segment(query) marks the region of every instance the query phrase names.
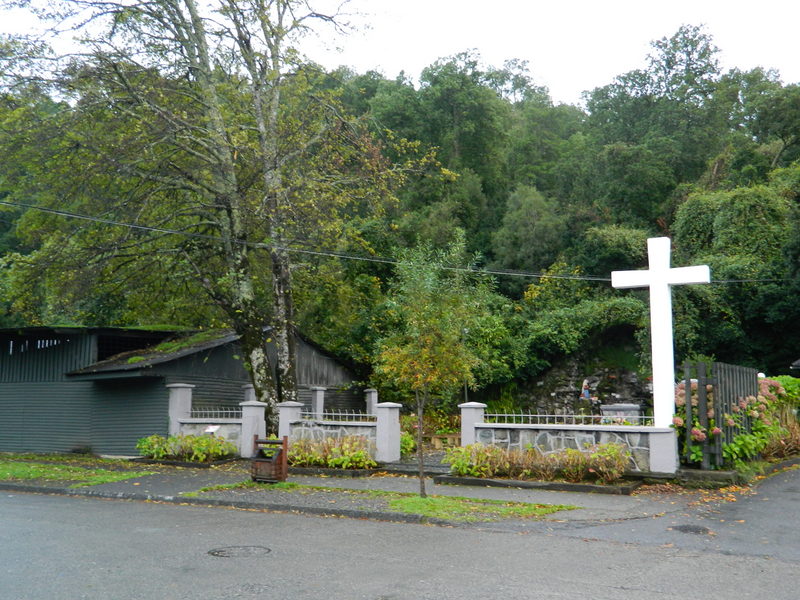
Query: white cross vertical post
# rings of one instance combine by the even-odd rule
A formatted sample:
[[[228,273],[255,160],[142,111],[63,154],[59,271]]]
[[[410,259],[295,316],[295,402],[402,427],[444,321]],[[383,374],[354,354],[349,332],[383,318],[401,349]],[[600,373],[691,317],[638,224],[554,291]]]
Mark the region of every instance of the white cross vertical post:
[[[654,425],[658,427],[669,427],[674,413],[674,357],[672,303],[670,286],[684,284],[701,284],[710,282],[710,269],[707,265],[677,268],[670,268],[671,240],[666,237],[648,239],[648,250],[649,270],[619,271],[612,272],[612,287],[620,288],[649,287],[653,381]]]

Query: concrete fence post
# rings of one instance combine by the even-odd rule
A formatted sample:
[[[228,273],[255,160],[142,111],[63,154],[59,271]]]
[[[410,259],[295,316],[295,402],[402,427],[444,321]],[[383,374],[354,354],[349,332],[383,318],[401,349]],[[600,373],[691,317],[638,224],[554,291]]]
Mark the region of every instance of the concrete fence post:
[[[246,384],[242,386],[244,398],[243,402],[248,402],[257,401],[253,384]]]
[[[656,473],[664,473],[673,474],[677,472],[679,465],[677,434],[674,429],[664,428],[655,429],[649,436],[650,452],[650,458],[649,471]]]
[[[254,435],[262,439],[266,437],[265,411],[266,407],[265,403],[253,400],[248,400],[239,404],[242,410],[242,428],[239,443],[240,447],[239,449],[241,458],[249,458],[253,456],[254,452]]]
[[[191,414],[192,402],[192,391],[195,386],[190,384],[180,383],[166,385],[169,391],[169,403],[168,407],[169,425],[168,431],[170,436],[181,434],[181,420],[189,418]]]
[[[277,404],[279,422],[278,427],[278,436],[281,440],[285,435],[291,439],[291,423],[301,421],[303,404],[299,402],[288,401]]]
[[[321,420],[324,413],[325,396],[326,388],[322,387],[313,386],[310,388],[312,397],[311,406],[312,410],[311,411],[316,419]]]
[[[479,402],[467,402],[459,405],[461,412],[461,445],[465,446],[476,443],[477,439],[475,424],[484,422],[484,415],[487,405]]]
[[[402,405],[398,403],[386,402],[375,405],[375,413],[377,416],[376,439],[376,461],[382,463],[395,462],[399,460],[401,455],[400,450],[400,423],[399,416]]]
[[[375,415],[376,413],[376,407],[378,403],[378,393],[376,389],[369,388],[364,390],[366,406],[366,414]]]

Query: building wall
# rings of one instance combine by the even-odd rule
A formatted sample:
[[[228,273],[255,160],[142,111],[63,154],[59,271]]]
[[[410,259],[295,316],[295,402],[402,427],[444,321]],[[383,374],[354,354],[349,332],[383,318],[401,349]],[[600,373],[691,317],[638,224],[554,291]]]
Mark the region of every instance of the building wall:
[[[0,335],[0,384],[30,382],[58,382],[66,380],[65,373],[87,366],[95,361],[96,353],[95,336],[80,334],[65,335],[61,334],[39,334],[35,335]]]
[[[297,379],[299,384],[306,386],[322,386],[330,388],[336,388],[348,385],[353,381],[353,375],[340,363],[334,359],[323,354],[302,339],[297,339]]]
[[[0,451],[13,452],[65,452],[91,445],[90,413],[93,394],[91,382],[63,382],[56,385],[52,382],[28,383],[0,383]]]
[[[188,383],[196,386],[193,391],[194,406],[238,406],[244,399],[243,385],[250,381],[240,359],[234,357],[240,353],[236,344],[230,344],[191,355],[144,370],[145,377],[140,377],[138,370],[121,379],[80,380],[65,377],[65,373],[91,365],[97,359],[97,335],[81,333],[61,334],[43,333],[35,335],[3,335],[0,339],[0,451],[66,452],[85,447],[102,454],[136,454],[135,446],[137,439],[153,434],[167,435],[168,429],[168,383]],[[363,409],[363,398],[354,391],[338,389],[352,380],[346,369],[301,340],[298,345],[299,381],[304,387],[300,395],[311,407],[308,386],[319,385],[329,388],[326,405],[329,409],[344,410]]]
[[[241,361],[235,357],[238,353],[235,345],[227,344],[152,367],[153,372],[164,378],[164,384],[185,383],[195,385],[193,392],[193,407],[224,406],[237,407],[244,399],[243,387],[250,381]]]
[[[91,432],[91,446],[94,451],[102,454],[137,455],[136,443],[140,438],[155,434],[167,436],[169,427],[168,412],[168,391],[162,378],[141,378],[137,379],[115,380],[93,382],[91,410],[90,414]]]

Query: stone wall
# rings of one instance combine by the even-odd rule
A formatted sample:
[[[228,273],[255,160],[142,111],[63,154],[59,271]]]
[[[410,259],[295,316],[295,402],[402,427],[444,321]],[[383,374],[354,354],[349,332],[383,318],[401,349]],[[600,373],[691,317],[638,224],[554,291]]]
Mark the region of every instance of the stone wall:
[[[513,399],[516,409],[535,414],[600,414],[597,406],[580,398],[582,385],[585,379],[589,386],[591,396],[597,398],[600,404],[631,403],[639,405],[644,415],[652,410],[652,390],[650,381],[644,380],[633,370],[609,365],[606,361],[593,360],[591,350],[587,349],[573,356],[560,360],[546,371],[527,381],[518,381],[502,386],[497,386],[470,394],[470,400],[486,403],[491,406],[498,400],[502,400],[504,396]]]
[[[656,430],[651,427],[625,426],[618,427],[608,426],[530,425],[510,425],[476,424],[476,437],[478,442],[488,445],[494,445],[507,449],[523,450],[532,447],[545,454],[557,452],[569,448],[584,450],[587,445],[614,443],[624,444],[631,452],[629,470],[638,472],[663,471],[660,467],[651,468],[651,439],[653,435],[675,435],[672,430]]]
[[[376,423],[342,422],[326,421],[302,420],[290,424],[290,440],[307,439],[318,441],[329,438],[334,438],[338,439],[348,436],[361,436],[367,438],[373,445],[376,441]]]
[[[239,448],[241,444],[241,438],[242,426],[241,421],[234,423],[222,423],[218,421],[204,421],[206,422],[181,423],[179,432],[183,435],[188,435],[201,436],[206,435],[205,430],[210,425],[218,425],[219,429],[214,433],[214,437],[223,438],[227,441],[232,443]]]

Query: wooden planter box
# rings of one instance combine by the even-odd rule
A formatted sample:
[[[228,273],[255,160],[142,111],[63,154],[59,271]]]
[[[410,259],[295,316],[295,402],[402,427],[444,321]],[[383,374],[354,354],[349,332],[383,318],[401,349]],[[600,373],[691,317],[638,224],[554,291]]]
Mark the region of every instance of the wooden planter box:
[[[288,472],[288,439],[285,435],[282,440],[273,440],[259,439],[254,435],[254,445],[255,453],[251,461],[251,479],[255,481],[273,483],[286,481]]]

